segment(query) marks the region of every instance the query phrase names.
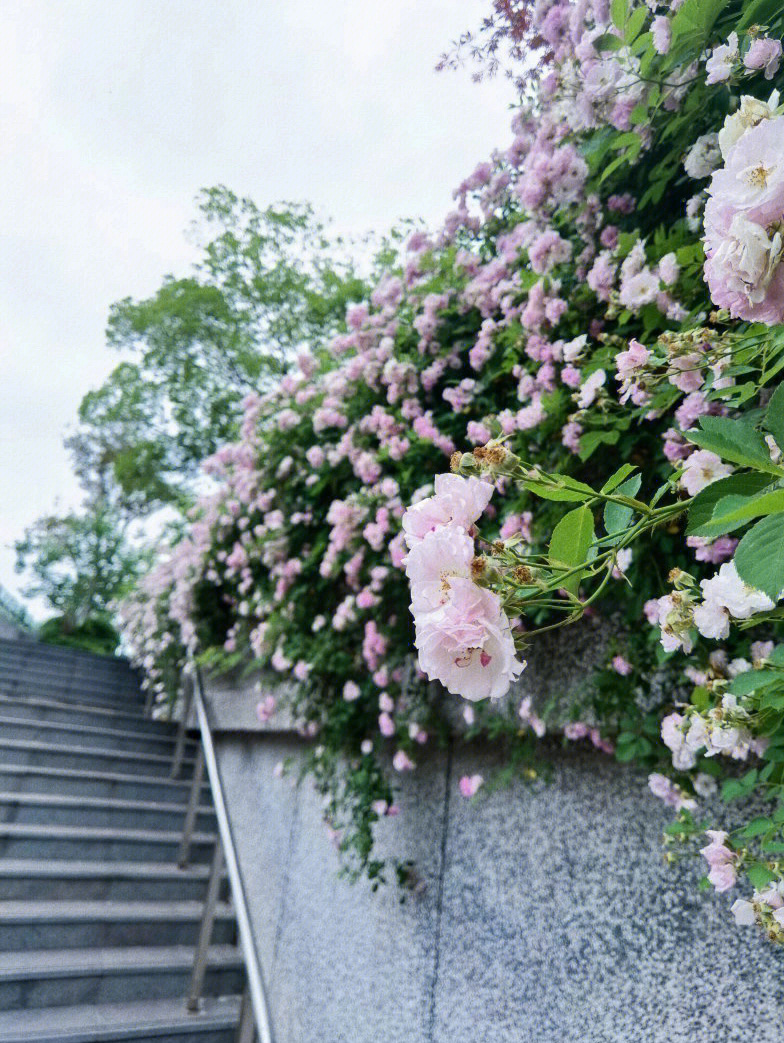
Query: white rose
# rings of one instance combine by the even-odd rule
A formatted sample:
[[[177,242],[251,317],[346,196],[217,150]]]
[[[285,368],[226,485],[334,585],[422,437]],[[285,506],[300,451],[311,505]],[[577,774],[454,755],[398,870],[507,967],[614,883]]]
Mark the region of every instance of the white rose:
[[[719,165],[721,155],[718,142],[718,136],[712,132],[699,137],[687,154],[684,160],[684,167],[687,173],[691,178],[699,180],[708,177]]]
[[[726,160],[729,152],[732,148],[748,129],[757,125],[764,120],[772,118],[779,104],[779,91],[774,91],[767,103],[750,96],[743,96],[738,111],[726,117],[722,130],[718,133],[718,143],[722,157]]]
[[[774,608],[774,603],[764,593],[745,584],[738,575],[734,562],[728,562],[723,564],[715,576],[700,583],[706,602],[710,601],[722,606],[736,619],[746,619],[758,612],[768,611]]]
[[[756,921],[756,916],[752,903],[746,900],[741,899],[737,899],[731,907],[731,911],[735,919],[736,924],[740,926],[753,926]]]
[[[782,235],[777,230],[771,239],[762,226],[750,220],[742,213],[737,213],[733,219],[727,235],[716,252],[716,259],[731,276],[730,281],[732,289],[745,295],[750,303],[759,303],[765,299],[766,292],[782,254]]]
[[[599,390],[606,382],[606,373],[603,369],[599,369],[590,375],[580,387],[579,394],[575,397],[579,409],[587,409],[594,401]]]
[[[697,629],[702,636],[709,639],[720,640],[729,636],[729,618],[726,610],[718,601],[711,598],[696,606],[694,610],[694,622]]]

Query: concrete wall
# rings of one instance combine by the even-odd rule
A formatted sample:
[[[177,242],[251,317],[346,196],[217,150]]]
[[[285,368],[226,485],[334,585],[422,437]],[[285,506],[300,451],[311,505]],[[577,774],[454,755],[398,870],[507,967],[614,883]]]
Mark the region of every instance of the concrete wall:
[[[219,761],[278,1043],[661,1043],[780,1043],[784,958],[753,929],[736,929],[728,910],[733,896],[700,895],[694,886],[701,871],[694,862],[666,868],[661,856],[661,830],[670,818],[637,773],[595,753],[555,752],[555,771],[550,783],[520,784],[468,803],[456,791],[459,775],[498,767],[495,751],[460,746],[422,757],[418,771],[404,779],[400,816],[378,824],[381,850],[414,858],[428,888],[401,905],[394,884],[373,895],[365,882],[353,885],[338,877],[339,861],[323,826],[319,801],[311,786],[273,777],[275,763],[302,750],[302,741],[285,731],[260,730],[248,721],[248,730],[217,732]],[[246,719],[249,693],[223,689],[217,702],[236,719]]]

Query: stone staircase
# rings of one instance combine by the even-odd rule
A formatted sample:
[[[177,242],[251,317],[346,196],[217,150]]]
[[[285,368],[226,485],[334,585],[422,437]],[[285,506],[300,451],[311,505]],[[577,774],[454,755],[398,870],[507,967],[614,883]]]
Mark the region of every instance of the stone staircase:
[[[231,1043],[235,1037],[244,973],[236,941],[236,929],[224,882],[209,957],[201,1011],[187,1014],[185,1006],[216,832],[215,818],[206,783],[201,797],[189,868],[179,870],[176,861],[189,792],[194,746],[189,742],[180,780],[169,779],[175,737],[173,726],[145,719],[138,679],[125,662],[23,640],[0,640],[0,1043],[101,1043],[118,1040],[141,1040],[150,1043]]]

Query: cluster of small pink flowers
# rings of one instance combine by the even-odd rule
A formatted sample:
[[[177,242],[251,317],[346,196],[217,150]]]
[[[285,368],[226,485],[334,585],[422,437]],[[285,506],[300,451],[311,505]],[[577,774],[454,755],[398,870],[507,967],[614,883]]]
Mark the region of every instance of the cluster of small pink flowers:
[[[658,419],[657,382],[672,396],[671,425],[663,435],[663,456],[681,471],[680,488],[691,497],[734,470],[708,450],[696,450],[685,436],[701,416],[729,412],[714,393],[733,384],[730,365],[697,341],[670,351],[656,338],[654,308],[671,323],[693,322],[692,264],[678,228],[663,246],[636,223],[637,197],[619,190],[606,198],[593,186],[580,135],[597,127],[633,131],[643,151],[654,145],[653,130],[634,114],[649,101],[654,82],[612,24],[607,0],[543,0],[529,6],[531,31],[548,55],[532,80],[537,102],[514,113],[512,145],[480,165],[455,189],[456,206],[438,233],[413,232],[396,271],[384,275],[365,301],[348,306],[343,333],[305,353],[271,393],[246,397],[238,444],[221,448],[203,467],[217,493],[200,500],[187,535],[144,581],[134,605],[126,608],[127,631],[157,699],[166,693],[166,660],[197,650],[199,614],[193,591],[210,585],[227,624],[218,642],[228,652],[247,651],[312,694],[301,734],[324,736],[329,713],[351,721],[351,757],[368,756],[390,743],[395,772],[411,771],[431,728],[420,701],[407,697],[409,672],[422,697],[424,674],[469,700],[498,699],[522,671],[503,604],[476,576],[475,522],[493,515],[491,484],[439,474],[433,496],[411,493],[410,474],[442,454],[501,435],[536,452],[551,442],[583,458],[598,424],[626,405],[646,421]],[[696,237],[705,207],[706,277],[714,302],[738,317],[772,323],[784,320],[784,150],[778,94],[767,102],[745,95],[720,130],[701,134],[678,154],[692,183],[684,224]],[[697,636],[727,638],[732,624],[774,607],[769,597],[743,584],[731,562],[735,537],[686,539],[697,561],[721,565],[717,575],[647,603],[645,613],[668,652],[693,650]],[[661,729],[677,770],[692,772],[701,756],[744,759],[765,749],[744,702],[726,694],[726,682],[745,660],[721,664],[715,654],[703,671],[691,666],[686,676],[718,695],[714,709],[670,714]],[[765,83],[780,67],[782,44],[753,29],[713,49],[708,58],[672,69],[656,88],[665,111],[675,112],[693,81]],[[659,56],[670,53],[677,0],[667,6],[650,1],[642,28]],[[499,511],[500,539],[540,545],[536,519],[518,503]],[[409,578],[420,670],[410,669],[409,649],[397,647],[403,617],[401,568]],[[648,785],[670,808],[694,810],[690,792],[656,773]],[[713,840],[709,860],[718,887],[735,871],[736,861],[725,841]],[[315,586],[332,591],[304,626],[304,645],[295,620],[316,569]],[[577,720],[563,734],[611,754],[614,744],[595,726]],[[526,697],[518,707],[519,734],[544,735],[547,728]],[[781,897],[758,895],[748,904],[757,923],[781,908]],[[334,645],[343,670],[323,700],[322,668]],[[620,653],[608,662],[621,689],[634,668]],[[618,552],[611,576],[626,583],[632,550]],[[619,341],[612,326],[619,311],[640,337]],[[460,779],[459,792],[473,797],[485,780],[477,774]],[[716,782],[700,772],[688,783],[702,797]],[[397,814],[397,805],[378,798],[371,807],[378,818]],[[272,696],[259,700],[258,719],[267,721],[276,707]],[[330,836],[342,846],[345,834],[330,817]],[[754,668],[771,651],[751,646]],[[363,739],[353,726],[358,719],[373,722]]]
[[[728,637],[731,619],[747,619],[758,613],[771,610],[775,607],[774,602],[763,593],[745,584],[740,578],[733,562],[724,562],[716,575],[700,582],[703,598],[702,603],[695,606],[693,613],[694,625],[704,637],[712,639],[723,639]]]
[[[737,867],[738,855],[727,844],[728,835],[725,831],[715,830],[707,830],[706,835],[710,838],[710,843],[700,851],[710,867],[708,875],[708,879],[717,892],[724,892],[733,887],[737,881]]]
[[[696,810],[697,802],[682,788],[665,776],[659,773],[651,773],[648,777],[648,785],[651,792],[667,806],[673,808],[677,811],[686,810]]]
[[[600,731],[597,727],[578,721],[566,724],[563,728],[563,733],[566,739],[571,741],[575,741],[588,738],[594,747],[607,754],[614,754],[615,747],[612,741],[602,736]]]
[[[674,712],[663,719],[661,727],[662,739],[672,753],[673,768],[680,771],[688,771],[696,765],[698,753],[710,758],[720,754],[738,760],[746,760],[750,753],[762,754],[767,746],[767,739],[755,738],[750,726],[752,722],[749,714],[739,703],[734,695],[726,692],[718,706],[703,712],[693,710],[686,715]]]
[[[472,527],[488,505],[493,491],[492,485],[477,478],[443,474],[435,478],[435,494],[410,507],[403,518],[403,528],[410,549],[406,561],[406,571],[411,587],[411,608],[415,623],[415,646],[418,650],[420,668],[432,679],[440,681],[449,692],[471,700],[499,699],[525,666],[516,657],[510,625],[496,594],[474,583],[471,574],[474,546]]]
[[[779,936],[784,929],[784,881],[776,880],[761,890],[755,890],[751,899],[737,899],[730,908],[738,926],[751,926],[758,925],[771,934]]]

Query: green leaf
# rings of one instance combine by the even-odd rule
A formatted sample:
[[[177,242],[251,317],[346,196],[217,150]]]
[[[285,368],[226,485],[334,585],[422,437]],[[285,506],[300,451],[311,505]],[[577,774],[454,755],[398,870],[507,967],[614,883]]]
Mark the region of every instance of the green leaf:
[[[641,6],[634,11],[629,17],[624,26],[624,38],[627,45],[631,45],[636,39],[640,33],[649,13],[645,7]]]
[[[778,711],[784,710],[784,691],[777,685],[769,684],[763,692],[760,701],[760,709],[764,711],[768,709]],[[780,681],[784,680],[780,674],[775,680]]]
[[[523,483],[524,487],[541,498],[561,502],[583,502],[595,495],[591,487],[567,475],[555,475],[551,476],[558,482],[557,486],[548,486],[532,481]]]
[[[628,0],[611,0],[610,9],[610,14],[612,22],[618,29],[623,29],[628,16],[629,5]]]
[[[756,494],[771,484],[772,478],[757,472],[732,475],[712,483],[697,494],[689,509],[689,523],[686,534],[693,535],[700,528],[711,521],[716,507],[721,500],[730,495],[749,496]]]
[[[745,671],[735,676],[729,685],[728,692],[738,696],[746,695],[756,690],[770,685],[777,681],[784,680],[781,674],[767,669]]]
[[[764,889],[770,883],[778,879],[775,873],[771,872],[766,866],[760,863],[751,863],[746,870],[747,877],[754,888],[759,891]]]
[[[723,459],[742,466],[754,468],[769,473],[781,476],[783,471],[771,462],[769,450],[762,435],[746,422],[725,417],[704,416],[699,419],[702,430],[685,432],[685,437],[696,444],[717,454]]]
[[[583,435],[580,440],[580,449],[579,454],[582,461],[586,461],[601,444],[616,444],[619,438],[619,432],[616,430],[608,431],[590,431]]]
[[[692,692],[691,703],[700,710],[706,710],[710,708],[711,704],[709,691],[704,687],[700,686],[696,686]]]
[[[769,402],[764,422],[767,429],[773,436],[780,449],[784,449],[784,383],[780,383],[774,392]]]
[[[732,531],[744,525],[754,518],[778,513],[784,511],[784,489],[776,489],[753,497],[736,496],[734,495],[725,497],[719,501],[709,522],[691,531],[692,535],[714,538]]]
[[[772,819],[767,817],[756,817],[749,822],[738,834],[745,838],[753,838],[767,832],[774,827],[774,823]]]
[[[624,45],[624,41],[619,37],[614,34],[609,33],[601,36],[592,43],[593,47],[598,51],[613,51],[621,49]]]
[[[668,56],[674,65],[680,60],[683,52],[699,50],[703,47],[718,16],[727,4],[729,0],[686,0],[673,17],[671,25],[671,44]]]
[[[724,782],[722,786],[721,796],[724,801],[728,801],[740,797],[747,796],[753,790],[758,778],[758,770],[755,768],[744,774],[741,779],[731,779]]]
[[[587,494],[580,493],[574,490],[563,488],[546,488],[539,486],[535,483],[530,483],[524,482],[523,484],[526,489],[543,499],[560,502],[583,502],[593,493]]]
[[[618,151],[630,145],[639,143],[641,139],[639,133],[632,131],[626,131],[617,135],[612,141],[610,147],[614,151]]]
[[[735,566],[741,579],[750,586],[765,593],[772,601],[777,602],[784,585],[784,515],[776,514],[761,519],[745,534],[738,545],[734,557]]]
[[[630,48],[631,53],[637,55],[641,55],[650,48],[652,51],[652,34],[649,30],[638,36]],[[641,106],[636,106],[636,108],[652,106],[656,104],[656,100],[654,96],[654,91],[651,91]],[[635,120],[632,118],[630,122],[634,124]]]
[[[742,16],[735,28],[740,31],[755,24],[766,25],[777,15],[781,13],[781,0],[752,0],[752,2],[744,4]]]
[[[571,511],[560,520],[553,531],[548,552],[548,557],[552,565],[564,567],[568,569],[574,568],[586,562],[588,552],[594,539],[594,521],[592,512],[586,507],[580,507]],[[576,596],[579,585],[580,574],[576,573],[564,581],[563,587]]]
[[[624,505],[608,502],[604,508],[604,523],[607,533],[611,535],[622,531],[627,528],[633,514],[633,508]],[[617,494],[630,497],[636,496],[641,484],[641,476],[637,475],[623,482],[616,490]]]
[[[778,644],[773,650],[768,658],[770,662],[778,666],[784,667],[784,645]]]
[[[625,463],[609,478],[601,488],[601,493],[608,494],[618,487],[636,468],[633,464]]]

